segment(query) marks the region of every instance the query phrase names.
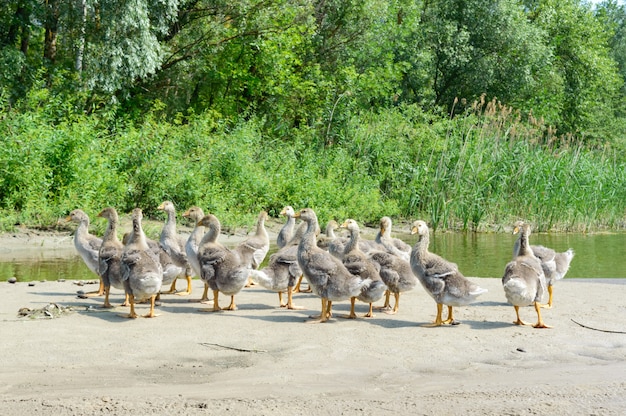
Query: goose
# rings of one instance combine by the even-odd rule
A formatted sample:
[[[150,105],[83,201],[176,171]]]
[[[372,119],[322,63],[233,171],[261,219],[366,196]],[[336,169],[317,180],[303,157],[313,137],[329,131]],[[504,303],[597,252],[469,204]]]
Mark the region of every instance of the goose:
[[[341,237],[340,238],[335,234],[335,230],[339,228],[338,222],[334,220],[330,220],[326,225],[324,234],[317,236],[317,246],[330,252],[338,257],[342,256],[344,251],[345,245],[347,242],[347,238]]]
[[[301,289],[302,279],[305,277],[301,274],[295,286],[292,291],[294,293],[312,293],[310,286],[306,289]],[[297,237],[298,244],[307,228],[307,224],[305,222],[301,222],[298,226],[294,233],[294,237]],[[293,236],[292,239],[293,241]]]
[[[187,284],[186,290],[181,292],[176,292],[176,282],[178,275],[172,280],[168,293],[176,293],[180,295],[189,295],[192,291],[192,278],[193,270],[187,258],[185,247],[186,240],[177,234],[176,225],[176,211],[174,205],[171,201],[165,201],[159,205],[157,209],[166,212],[167,218],[161,232],[159,242],[161,246],[170,257],[173,263],[184,271]]]
[[[260,272],[249,267],[251,263],[254,250],[249,245],[240,245],[233,251],[216,241],[222,228],[219,220],[214,215],[208,214],[199,221],[198,225],[206,227],[207,231],[201,240],[198,251],[198,258],[201,268],[201,279],[208,284],[214,296],[212,309],[201,309],[201,311],[213,312],[222,310],[219,306],[218,297],[220,292],[231,297],[231,303],[224,310],[237,310],[234,297],[247,283],[249,276],[254,276]]]
[[[183,217],[189,218],[193,221],[194,225],[192,232],[188,238],[185,245],[185,251],[187,255],[187,259],[194,273],[194,275],[199,276],[201,275],[201,270],[197,255],[200,242],[205,232],[205,227],[197,224],[205,215],[201,207],[196,206],[192,206],[183,213]],[[203,294],[199,301],[204,303],[209,301],[208,294],[208,285],[205,281]]]
[[[297,255],[298,263],[313,292],[321,298],[322,307],[319,319],[311,322],[327,322],[332,314],[332,302],[349,299],[360,295],[363,289],[369,285],[370,281],[351,274],[339,259],[317,246],[316,235],[319,227],[317,217],[313,209],[305,208],[295,214],[296,218],[300,218],[307,224],[307,228],[298,246]]]
[[[125,290],[129,297],[130,303],[130,313],[126,316],[129,318],[138,318],[135,309],[135,305],[136,301],[141,301],[150,298],[150,310],[148,314],[143,316],[150,318],[157,316],[154,312],[155,300],[160,291],[163,278],[163,270],[158,257],[148,245],[145,234],[142,228],[142,220],[143,216],[141,208],[135,208],[132,213],[132,223],[133,229],[129,236],[128,241],[123,250],[121,261],[121,267]]]
[[[574,256],[574,251],[570,248],[564,252],[559,252],[541,245],[531,245],[530,248],[541,263],[542,268],[544,273],[547,286],[548,296],[548,303],[540,306],[549,309],[553,307],[553,286],[557,280],[562,280],[569,269],[570,264]],[[520,248],[520,239],[517,239],[514,245],[513,254],[513,259],[517,258]],[[514,224],[513,234],[517,234],[520,230],[524,223],[519,221]]]
[[[295,228],[295,217],[294,219],[295,211],[292,206],[286,206],[281,210],[280,215],[286,216],[287,220],[279,232],[277,236],[276,242],[279,249],[285,247],[291,240],[294,234]]]
[[[297,260],[297,255],[298,245],[305,231],[305,227],[299,226],[288,243],[270,256],[267,266],[260,270],[258,275],[254,276],[253,280],[265,288],[277,292],[279,299],[279,306],[293,310],[302,308],[294,305],[293,300],[294,286],[302,277],[302,272]],[[283,301],[283,292],[287,290],[288,298],[286,305]]]
[[[357,222],[352,219],[347,219],[340,226],[340,228],[346,228],[349,232],[349,239],[346,245],[342,260],[343,264],[351,274],[369,280],[369,283],[364,287],[359,295],[351,298],[351,309],[347,318],[354,319],[357,317],[354,310],[356,299],[369,304],[369,312],[363,316],[367,318],[374,317],[373,310],[373,303],[381,299],[387,290],[387,287],[383,281],[375,264],[360,248],[360,229]]]
[[[388,314],[396,314],[399,309],[400,294],[412,290],[416,287],[418,280],[416,276],[413,272],[409,262],[398,256],[383,250],[374,250],[368,253],[369,258],[377,264],[379,268],[379,273],[381,278],[388,288],[385,294],[385,302],[383,306],[378,309]],[[393,293],[395,300],[393,308],[390,305],[390,295]]]
[[[545,294],[546,288],[545,276],[543,270],[540,260],[535,256],[529,244],[529,237],[531,233],[530,224],[520,224],[518,231],[519,233],[517,254],[514,260],[513,260],[506,265],[504,274],[502,278],[502,282],[506,298],[514,307],[516,314],[516,320],[513,324],[520,325],[527,325],[519,316],[519,307],[522,306],[534,305],[538,318],[537,323],[532,327],[539,328],[550,328],[544,322],[541,316],[541,307],[540,303]]]
[[[268,233],[265,227],[265,222],[268,218],[268,213],[265,211],[261,211],[258,216],[255,234],[239,244],[239,246],[245,246],[245,250],[251,250],[253,254],[250,259],[250,263],[244,266],[257,270],[264,260],[270,248],[270,241]],[[250,279],[246,286],[254,284]]]
[[[124,291],[124,283],[121,270],[121,259],[124,246],[117,236],[117,227],[119,224],[119,215],[114,207],[105,207],[97,216],[108,220],[108,225],[103,236],[103,240],[99,250],[99,270],[98,272],[102,279],[104,286],[105,295],[103,308],[112,308],[113,306],[109,301],[110,290],[111,286]],[[130,306],[128,294],[125,294],[125,299],[121,306]]]
[[[98,274],[99,264],[99,250],[102,243],[102,239],[89,233],[90,220],[88,215],[83,211],[79,209],[74,209],[66,218],[66,222],[73,222],[79,224],[74,235],[74,244],[77,251],[81,258],[89,269],[94,273]],[[98,291],[86,293],[85,296],[100,296],[104,294],[104,285],[101,277]]]
[[[412,250],[410,263],[413,271],[426,291],[435,301],[437,305],[437,317],[431,326],[440,326],[444,324],[457,324],[453,316],[453,307],[463,306],[474,302],[476,298],[487,291],[467,279],[458,269],[457,265],[435,254],[428,251],[429,241],[429,229],[426,223],[420,219],[413,223],[411,234],[417,234],[418,238]],[[448,318],[444,321],[442,317],[442,308],[444,304],[448,307]]]
[[[376,236],[374,242],[385,248],[383,249],[392,254],[399,256],[408,262],[410,259],[411,246],[399,239],[391,237],[392,221],[390,217],[385,216],[380,219],[379,226],[379,231]]]

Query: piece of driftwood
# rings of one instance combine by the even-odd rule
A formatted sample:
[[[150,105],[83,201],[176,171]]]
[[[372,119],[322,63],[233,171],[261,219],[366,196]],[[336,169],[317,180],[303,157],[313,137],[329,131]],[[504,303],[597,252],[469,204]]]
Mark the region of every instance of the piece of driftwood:
[[[265,353],[268,352],[267,350],[249,349],[227,346],[215,343],[200,343],[201,345],[206,346],[214,346],[222,348],[227,349],[233,350],[241,352]]]
[[[625,331],[621,331],[607,330],[596,328],[585,325],[578,322],[573,319],[571,319],[574,323],[584,328],[588,329],[602,332],[609,333],[626,334],[626,332]]]

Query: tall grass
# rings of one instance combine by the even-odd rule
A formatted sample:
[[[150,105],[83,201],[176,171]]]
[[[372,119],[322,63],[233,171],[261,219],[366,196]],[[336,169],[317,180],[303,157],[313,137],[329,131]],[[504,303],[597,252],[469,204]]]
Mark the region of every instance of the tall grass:
[[[497,228],[520,218],[535,222],[540,230],[587,230],[601,228],[621,228],[625,226],[626,202],[626,161],[615,150],[586,148],[570,136],[560,137],[548,126],[530,116],[525,120],[510,108],[493,101],[475,103],[466,114],[450,119],[442,118],[427,120],[414,108],[374,115],[368,114],[365,120],[356,119],[350,126],[343,145],[360,157],[367,157],[380,186],[400,207],[399,215],[408,218],[420,217],[428,219],[434,228],[484,230]]]
[[[492,101],[475,103],[465,114],[453,118],[425,113],[415,106],[352,115],[344,125],[332,146],[320,147],[323,142],[313,130],[293,130],[290,139],[278,139],[262,130],[263,120],[226,122],[210,112],[190,118],[184,123],[163,121],[158,107],[140,123],[123,122],[119,117],[83,116],[55,124],[40,114],[5,111],[0,118],[0,229],[7,230],[18,224],[46,227],[78,206],[93,216],[103,207],[111,204],[124,213],[139,205],[149,217],[157,217],[156,207],[167,198],[181,210],[195,204],[219,216],[225,226],[252,225],[259,210],[264,209],[276,217],[284,205],[315,208],[321,221],[351,217],[372,225],[383,215],[409,220],[419,217],[429,220],[436,229],[490,230],[521,218],[537,223],[540,230],[583,230],[625,227],[626,193],[626,164],[624,156],[610,148],[590,150],[572,137],[562,137],[532,116],[521,117],[509,108]]]

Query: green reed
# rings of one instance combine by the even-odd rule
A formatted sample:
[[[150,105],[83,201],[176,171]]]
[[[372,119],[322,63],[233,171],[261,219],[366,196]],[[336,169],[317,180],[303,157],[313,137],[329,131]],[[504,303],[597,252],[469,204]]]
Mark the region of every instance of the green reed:
[[[332,218],[342,220],[348,217],[373,225],[386,214],[400,220],[427,219],[434,229],[497,230],[519,218],[534,222],[540,230],[582,230],[625,227],[626,197],[626,161],[614,148],[589,148],[572,136],[563,137],[532,115],[521,115],[495,101],[481,101],[467,106],[466,111],[453,117],[421,111],[417,105],[350,115],[338,130],[333,145],[320,146],[324,141],[314,129],[293,129],[290,137],[275,137],[265,129],[263,120],[227,121],[209,113],[188,118],[185,123],[164,121],[157,110],[140,122],[131,123],[115,117],[85,116],[54,124],[38,114],[5,113],[0,122],[0,229],[10,229],[17,224],[50,227],[78,206],[94,217],[104,206],[114,205],[123,213],[141,206],[148,217],[163,219],[155,207],[166,198],[173,201],[180,211],[194,204],[219,216],[225,227],[253,224],[261,208],[276,217],[284,205],[315,208],[322,223]]]

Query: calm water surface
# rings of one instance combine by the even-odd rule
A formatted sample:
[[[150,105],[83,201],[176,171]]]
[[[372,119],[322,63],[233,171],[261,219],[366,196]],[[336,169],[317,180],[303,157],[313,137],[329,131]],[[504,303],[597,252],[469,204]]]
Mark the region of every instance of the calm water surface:
[[[573,247],[576,254],[566,278],[626,278],[626,233],[606,234],[532,234],[530,243],[545,245],[561,252]],[[507,262],[511,259],[513,244],[517,236],[499,233],[487,234],[459,233],[435,233],[431,238],[430,250],[458,264],[461,272],[470,277],[485,277],[500,278]],[[49,252],[43,250],[28,259],[0,261],[0,281],[5,281],[11,277],[15,277],[20,281],[31,281],[67,279],[96,279],[95,275],[89,271],[74,251]],[[395,234],[411,245],[415,242],[415,236]]]

